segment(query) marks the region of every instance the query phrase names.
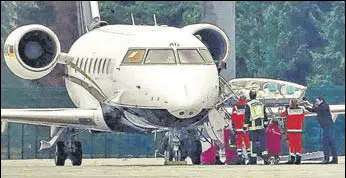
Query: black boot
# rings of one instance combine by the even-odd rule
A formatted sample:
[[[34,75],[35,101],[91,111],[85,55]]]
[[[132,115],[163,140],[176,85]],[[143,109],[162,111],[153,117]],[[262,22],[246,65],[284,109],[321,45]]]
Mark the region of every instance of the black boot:
[[[297,155],[296,157],[295,164],[301,164],[301,155]]]
[[[323,159],[322,164],[328,164],[329,162],[329,156],[324,156],[324,161]]]
[[[329,163],[332,164],[338,164],[338,160],[337,156],[333,156],[333,158],[331,162]]]
[[[280,160],[280,157],[279,156],[275,156],[275,159],[274,164],[279,164]]]
[[[245,165],[245,158],[241,157],[240,156],[237,162],[237,165]]]
[[[295,163],[295,156],[294,155],[290,155],[289,157],[288,164],[292,164]]]
[[[257,157],[250,157],[249,160],[249,165],[256,165],[257,163]]]
[[[219,156],[216,156],[216,160],[215,164],[218,165],[222,165],[225,164],[221,161]]]
[[[269,161],[269,157],[266,153],[265,155],[262,155],[262,159],[264,160],[264,164],[267,165],[271,164],[270,163]]]

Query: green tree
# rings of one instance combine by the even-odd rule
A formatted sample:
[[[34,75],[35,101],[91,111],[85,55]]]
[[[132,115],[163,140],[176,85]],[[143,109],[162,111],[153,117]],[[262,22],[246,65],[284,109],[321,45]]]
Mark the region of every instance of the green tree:
[[[313,71],[313,75],[309,79],[309,83],[312,85],[328,85],[332,84],[339,85],[345,85],[345,2],[331,2],[331,6],[329,12],[322,8],[318,6],[314,6],[314,13],[309,14],[312,21],[318,29],[321,35],[326,42],[325,46],[318,50],[312,51],[311,52],[313,59],[313,64],[314,66]]]
[[[182,1],[163,1],[159,2],[155,1],[99,1],[100,10],[100,14],[103,20],[107,21],[111,24],[132,24],[131,17],[131,13],[133,14],[135,23],[140,24],[154,25],[153,14],[155,14],[157,19],[157,23],[163,25],[168,25],[181,27],[185,25],[199,22],[201,17],[201,10],[203,6],[204,2],[194,1],[190,2]]]
[[[236,3],[236,52],[237,60],[242,60],[246,62],[237,62],[237,64],[242,64],[246,63],[246,67],[237,66],[237,69],[248,69],[247,77],[262,77],[280,79],[311,86],[323,83],[337,85],[344,85],[344,55],[345,51],[344,42],[344,2],[243,2]]]

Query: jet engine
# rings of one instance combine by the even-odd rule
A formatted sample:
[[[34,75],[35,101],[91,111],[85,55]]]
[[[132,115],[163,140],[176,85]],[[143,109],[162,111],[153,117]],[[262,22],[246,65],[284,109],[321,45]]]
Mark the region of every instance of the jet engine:
[[[43,25],[28,25],[20,27],[11,32],[7,38],[4,45],[4,53],[5,61],[10,70],[16,75],[24,79],[31,79],[29,80],[38,79],[43,77],[53,70],[58,60],[58,56],[60,52],[60,43],[57,37],[53,31]]]
[[[182,28],[182,30],[192,34],[194,35],[201,40],[208,49],[212,56],[215,61],[226,61],[229,55],[230,42],[225,32],[218,27],[214,25],[210,24],[194,24],[192,25],[188,25]]]

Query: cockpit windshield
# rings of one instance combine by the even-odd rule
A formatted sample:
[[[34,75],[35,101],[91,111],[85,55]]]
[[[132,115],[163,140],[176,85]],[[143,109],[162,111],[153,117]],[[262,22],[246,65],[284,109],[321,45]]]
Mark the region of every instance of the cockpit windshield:
[[[154,64],[215,64],[212,57],[207,49],[133,49],[133,48],[128,50],[121,64],[129,65],[129,64],[133,65]]]
[[[205,62],[197,50],[198,49],[178,49],[177,51],[181,64],[204,64]]]
[[[209,64],[213,64],[214,62],[214,61],[210,53],[207,49],[199,49],[199,51],[201,55],[208,65]]]
[[[124,64],[138,64],[142,63],[144,54],[145,54],[145,49],[129,49],[123,61]]]
[[[175,64],[176,62],[174,54],[174,51],[171,49],[149,49],[144,63],[147,64]]]

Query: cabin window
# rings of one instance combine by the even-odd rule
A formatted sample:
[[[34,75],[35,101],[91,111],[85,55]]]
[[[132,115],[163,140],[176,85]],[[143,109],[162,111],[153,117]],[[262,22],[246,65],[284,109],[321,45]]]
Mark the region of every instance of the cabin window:
[[[212,57],[210,53],[207,49],[200,49],[199,51],[202,57],[206,62],[206,63],[210,64],[214,64],[213,58]]]
[[[88,71],[89,73],[93,72],[90,70],[92,69],[93,61],[94,59],[92,57],[91,59]]]
[[[141,64],[143,60],[143,57],[145,53],[145,49],[129,49],[123,61],[123,64]]]
[[[75,65],[78,66],[79,60],[81,59],[77,58]]]
[[[79,68],[81,69],[84,62],[84,58],[82,58],[79,64]]]
[[[89,58],[87,58],[85,62],[84,68],[84,72],[88,72],[86,71],[87,67],[87,64],[89,64]]]
[[[174,51],[171,49],[150,49],[148,52],[148,53],[145,60],[145,64],[175,64],[176,62],[174,54]]]
[[[197,49],[179,49],[177,50],[178,54],[181,64],[204,64],[205,62],[201,56],[198,52]]]
[[[105,70],[107,59],[105,59],[104,58],[103,63],[102,67],[103,65],[102,69],[102,73],[103,73],[107,72]]]
[[[108,59],[107,62],[107,68],[106,72],[108,75],[110,68],[109,70],[110,66],[110,61],[112,60]]]
[[[77,60],[75,64],[76,68],[75,66],[75,73],[77,71],[76,67],[77,69],[79,66],[80,58],[77,58]]]
[[[96,59],[93,66],[93,74],[97,73],[96,72],[96,66],[98,59]]]
[[[102,71],[100,70],[101,68],[101,64],[102,60],[99,60],[98,63],[98,69],[97,74],[98,74]]]

